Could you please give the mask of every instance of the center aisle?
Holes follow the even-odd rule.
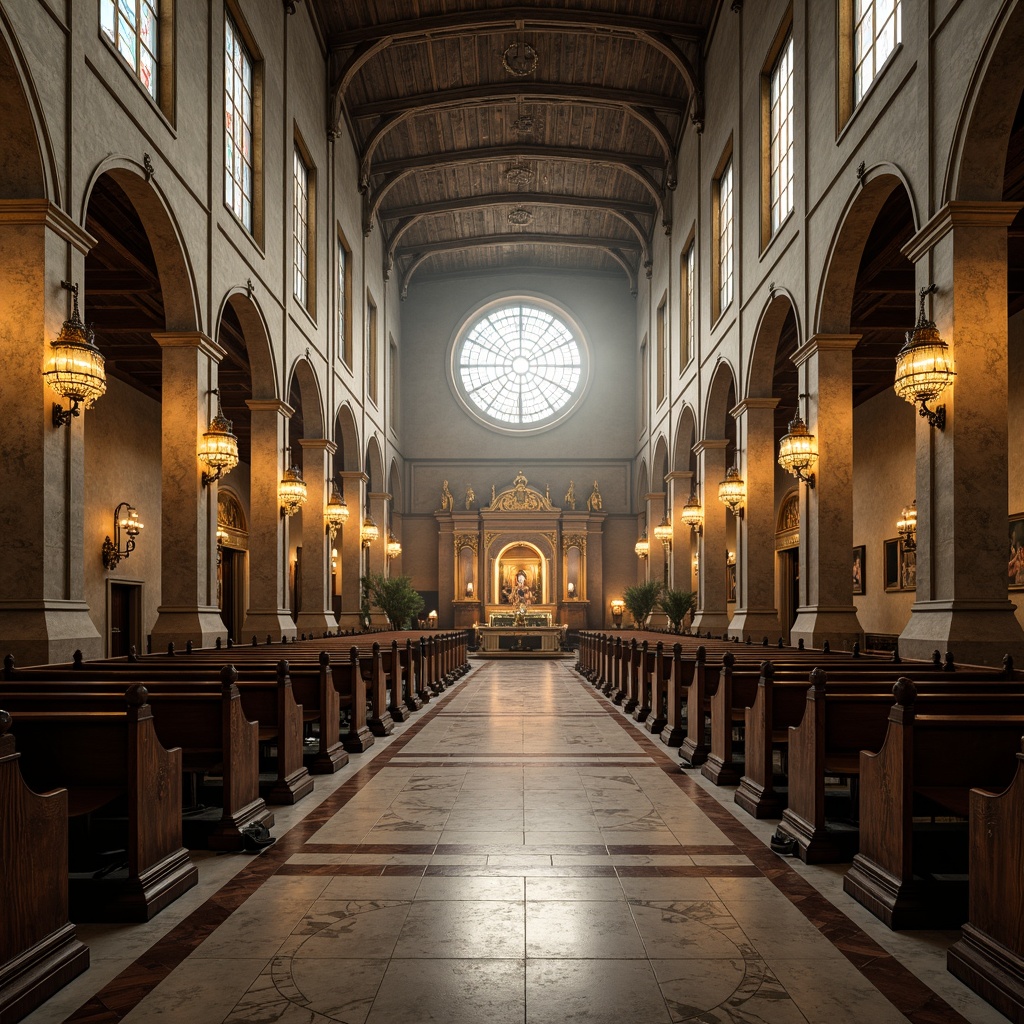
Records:
[[[346,1022],[350,1024],[565,1024],[648,1024],[684,1021],[853,1022],[960,1021],[964,1019],[870,939],[679,769],[672,752],[648,738],[561,661],[484,662],[439,704],[421,711],[412,726],[142,957],[121,979],[120,992],[152,968],[153,986],[113,1013],[119,990],[111,985],[71,1020],[185,1021],[191,1024]]]

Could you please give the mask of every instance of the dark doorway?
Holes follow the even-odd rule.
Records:
[[[130,646],[135,645],[138,652],[141,638],[139,627],[141,616],[141,584],[109,582],[109,656],[114,657],[127,656]]]
[[[232,642],[238,642],[241,623],[238,615],[240,573],[244,552],[233,548],[221,547],[221,562],[219,568],[220,594],[220,610],[223,623]]]
[[[799,547],[778,550],[779,565],[780,595],[780,620],[787,632],[791,629],[796,619],[800,600],[799,591]]]

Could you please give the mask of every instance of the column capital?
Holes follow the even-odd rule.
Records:
[[[645,501],[649,501],[653,500],[664,499],[666,496],[666,491],[660,492],[648,492],[643,496]]]
[[[225,349],[204,333],[200,331],[188,331],[184,332],[151,332],[151,335],[161,348],[194,348],[198,349],[215,361],[219,363],[227,353]]]
[[[339,471],[334,475],[343,480],[358,482],[368,482],[369,478],[365,472],[360,470],[353,471]]]
[[[692,450],[698,455],[706,451],[721,450],[725,450],[730,442],[726,439],[702,439],[694,444]]]
[[[798,367],[804,364],[807,360],[821,352],[832,351],[853,351],[863,335],[816,334],[794,352],[790,359]]]
[[[909,259],[915,263],[928,254],[937,243],[956,227],[966,226],[999,228],[1008,227],[1024,205],[1019,202],[950,201],[932,216],[926,223],[903,247],[901,251]]]
[[[389,501],[393,498],[391,492],[367,492],[367,498],[371,500],[378,499]]]
[[[277,399],[248,399],[245,404],[253,412],[278,412],[284,419],[288,419],[293,415],[295,410],[287,403]]]
[[[321,450],[330,455],[336,454],[337,446],[334,442],[327,439],[312,439],[300,438],[297,442],[300,447],[304,450],[316,451]]]
[[[85,254],[95,247],[97,240],[56,205],[44,199],[14,199],[0,201],[0,224],[11,224],[15,225],[36,224],[46,226]]]
[[[728,413],[735,418],[753,410],[774,410],[779,403],[780,399],[773,397],[751,397],[739,401]]]
[[[695,475],[693,471],[688,470],[682,471],[673,470],[666,474],[666,481],[673,481],[682,480],[688,482],[692,481]]]

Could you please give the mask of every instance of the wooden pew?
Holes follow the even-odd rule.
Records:
[[[274,825],[274,817],[259,794],[259,723],[245,719],[234,666],[225,666],[221,671],[220,688],[156,690],[148,695],[149,705],[157,710],[154,716],[157,737],[165,747],[182,747],[182,772],[189,775],[218,775],[222,780],[221,814],[218,820],[189,818],[189,831],[202,837],[189,841],[216,850],[239,850],[244,846],[243,830],[251,824]],[[118,697],[123,680],[115,679],[102,686],[93,681],[72,690],[67,682],[35,679],[19,693],[5,683],[2,700],[10,705],[34,713],[57,705],[80,714],[98,706],[111,705]]]
[[[68,894],[68,792],[63,789],[45,793],[33,792],[22,779],[14,735],[10,734],[12,719],[7,710],[0,710],[0,846],[2,866],[0,881],[0,1020],[16,1022],[89,967],[89,949],[78,940],[75,926],[69,919]]]
[[[1024,1024],[1024,891],[1021,866],[1024,862],[1024,752],[1015,754],[1016,769],[1011,786],[1001,793],[973,790],[970,795],[970,826],[969,920],[963,925],[961,937],[947,952],[947,969],[1016,1024]]]
[[[69,892],[73,916],[86,920],[147,921],[198,882],[198,871],[182,844],[181,749],[166,749],[158,739],[145,687],[135,683],[124,693],[121,710],[76,712],[67,709],[15,713],[15,726],[21,757],[21,769],[28,785],[40,791],[62,786],[68,789],[68,818],[92,815],[116,801],[116,816],[126,815],[124,834],[126,867],[89,878],[72,877]]]
[[[948,926],[963,923],[967,916],[966,828],[961,852],[949,834],[927,836],[915,827],[914,816],[967,817],[971,787],[1003,789],[1012,781],[1024,726],[1024,715],[965,716],[917,715],[914,683],[901,677],[895,689],[897,703],[891,708],[885,740],[879,752],[862,751],[860,757],[860,849],[844,879],[844,890],[892,929]],[[962,873],[964,878],[959,886],[949,877]]]
[[[798,725],[789,727],[788,802],[777,833],[796,842],[796,853],[808,864],[849,860],[856,851],[857,828],[837,828],[825,819],[825,776],[845,776],[851,779],[851,798],[856,791],[861,749],[878,750],[884,742],[892,700],[892,688],[868,688],[851,690],[847,683],[847,692],[835,692],[823,669],[811,672],[803,719]],[[926,681],[917,684],[916,712],[956,716],[1017,714],[1024,711],[1024,693],[1013,684],[964,681],[963,688]]]

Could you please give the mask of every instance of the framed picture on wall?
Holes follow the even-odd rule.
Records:
[[[1008,585],[1010,590],[1024,590],[1024,513],[1019,513],[1009,518],[1009,550],[1008,573]]]
[[[865,592],[865,585],[866,577],[865,573],[866,551],[866,546],[862,545],[853,547],[852,560],[852,573],[853,595],[863,595]]]
[[[916,549],[905,547],[902,538],[883,541],[884,555],[884,590],[889,591],[907,591],[916,589]]]

